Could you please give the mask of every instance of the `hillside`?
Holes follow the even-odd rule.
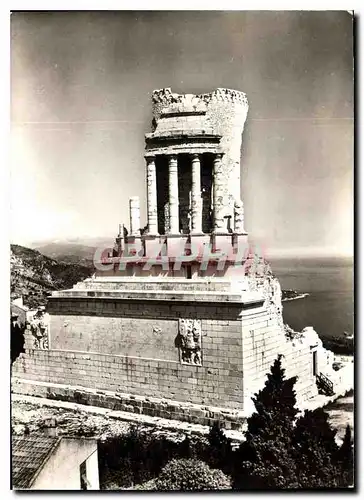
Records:
[[[62,242],[50,242],[50,243],[36,247],[33,249],[48,257],[67,264],[72,264],[84,266],[91,268],[93,268],[93,260],[96,249],[95,246],[84,245],[76,243]]]
[[[25,305],[32,307],[46,304],[47,296],[52,290],[56,290],[70,288],[77,282],[84,279],[92,274],[92,269],[89,267],[62,262],[46,256],[37,251],[18,245],[11,245],[11,254],[10,258],[11,272],[11,299],[21,296],[23,296]]]

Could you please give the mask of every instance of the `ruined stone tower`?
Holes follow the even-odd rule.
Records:
[[[236,273],[236,256],[246,259],[248,252],[248,241],[244,226],[244,208],[240,192],[240,165],[242,136],[248,109],[247,96],[242,92],[226,89],[218,89],[208,94],[196,95],[189,94],[181,95],[172,93],[169,88],[152,92],[153,112],[152,133],[146,134],[147,223],[145,232],[141,230],[139,201],[137,197],[130,198],[130,234],[123,230],[118,236],[113,256],[124,258],[122,266],[109,266],[104,254],[100,257],[96,275],[143,276],[163,276],[192,278],[209,276],[230,277]],[[145,266],[146,260],[161,254],[169,259],[159,266],[155,261],[152,268]],[[181,267],[175,265],[175,259],[185,255],[188,244],[191,258],[182,259]],[[223,252],[226,256],[226,267],[218,266],[217,256]],[[201,266],[201,259],[205,260],[210,249],[208,266]]]
[[[150,234],[185,234],[190,232],[194,234],[244,232],[241,222],[234,218],[234,205],[241,205],[240,192],[240,163],[242,135],[248,109],[248,103],[244,93],[226,89],[218,89],[212,93],[200,95],[183,95],[173,94],[169,88],[153,92],[153,132],[146,135],[146,157],[148,174],[148,225]]]
[[[287,339],[283,325],[280,287],[266,262],[251,255],[244,226],[244,209],[240,193],[240,164],[242,135],[248,109],[245,93],[222,88],[203,95],[177,95],[167,88],[152,93],[153,118],[152,131],[146,135],[147,226],[142,230],[138,197],[130,198],[130,227],[121,226],[113,249],[100,249],[95,258],[96,273],[93,277],[77,284],[71,289],[52,293],[48,306],[50,318],[47,349],[38,348],[29,329],[26,339],[26,353],[19,358],[13,368],[13,391],[61,399],[208,425],[218,418],[226,427],[239,429],[251,410],[251,395],[263,386],[266,374],[278,354],[283,354],[287,376],[299,376],[296,388],[299,402],[317,394],[312,358],[319,342]]]

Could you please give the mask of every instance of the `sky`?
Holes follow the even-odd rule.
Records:
[[[157,88],[170,87],[177,93],[205,93],[221,86],[246,92],[249,102],[249,112],[243,136],[241,179],[247,232],[273,254],[351,254],[353,245],[353,64],[352,16],[347,12],[208,11],[110,12],[15,12],[11,17],[11,241],[28,246],[34,241],[79,238],[81,243],[91,237],[114,237],[120,222],[129,223],[128,198],[134,195],[141,196],[142,226],[146,223],[146,193],[144,152],[144,134],[151,131],[151,92]]]

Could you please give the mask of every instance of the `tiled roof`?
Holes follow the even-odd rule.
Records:
[[[51,452],[56,446],[61,439],[57,437],[47,437],[40,435],[29,436],[12,436],[12,476],[13,488],[18,489],[25,489],[30,487],[33,480]]]

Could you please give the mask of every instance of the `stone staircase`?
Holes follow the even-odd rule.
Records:
[[[320,394],[323,394],[327,396],[331,396],[335,394],[334,388],[334,384],[327,376],[320,372],[316,377],[316,383]]]

